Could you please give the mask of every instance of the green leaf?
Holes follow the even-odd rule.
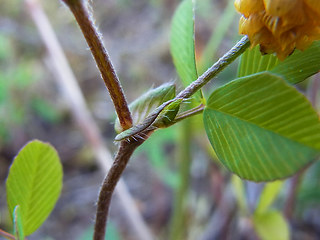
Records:
[[[273,54],[266,55],[262,55],[259,49],[259,46],[255,46],[257,47],[247,49],[242,55],[241,58],[238,71],[238,77],[242,77],[265,71],[270,70],[279,63],[279,61],[276,56],[272,55]]]
[[[285,80],[292,84],[295,84],[302,81],[318,72],[320,69],[320,41],[315,41],[309,48],[304,51],[300,51],[296,50],[292,55],[282,62],[279,63],[276,67],[271,70],[272,73],[283,76]]]
[[[208,100],[204,113],[204,123],[207,135],[221,162],[230,170],[245,179],[256,181],[268,181],[288,177],[312,161],[319,154],[320,146],[320,125],[318,115],[304,96],[295,89],[284,82],[280,77],[265,72],[236,80],[227,84],[213,92]]]
[[[243,182],[243,180],[238,177],[239,176],[233,175],[231,180],[232,184],[232,185],[237,202],[238,206],[242,213],[243,214],[245,214],[247,211],[246,199],[245,192],[245,188]]]
[[[279,193],[283,185],[283,181],[274,181],[276,182],[267,183],[264,188],[262,193],[261,193],[258,205],[256,211],[256,213],[262,213],[267,211],[271,204],[272,204]]]
[[[144,137],[139,135],[140,133],[148,128],[152,131],[156,129],[161,127],[162,128],[166,127],[170,124],[171,124],[175,117],[179,109],[179,106],[182,101],[182,99],[172,99],[172,100],[165,102],[149,114],[145,120],[141,123],[130,128],[120,133],[115,137],[115,141],[120,141],[130,137],[135,137],[133,136],[137,135],[137,137]]]
[[[271,54],[267,55],[262,55],[259,50],[259,47],[257,46],[252,49],[248,49],[241,57],[240,65],[239,66],[238,77],[242,77],[265,71],[278,75],[282,77],[288,82],[292,84],[296,84],[317,73],[320,69],[320,41],[315,41],[309,48],[304,51],[297,50],[290,56],[283,61],[282,62],[277,59],[277,57]]]
[[[194,5],[192,0],[185,0],[181,2],[181,3],[175,13],[172,21],[171,36],[171,52],[173,59],[174,64],[180,78],[185,87],[198,78],[195,57],[195,51],[194,28]],[[201,95],[200,92],[194,96],[198,97],[197,98],[201,99]]]
[[[177,99],[177,100],[172,102],[162,110],[156,120],[154,121],[153,126],[160,128],[165,128],[173,124],[174,122],[174,120],[180,108],[180,105],[182,101],[182,99]]]
[[[277,211],[271,211],[261,214],[254,215],[253,221],[255,230],[261,239],[262,240],[289,240],[290,238],[290,234],[289,227],[287,222],[281,213]]]
[[[20,207],[18,204],[14,209],[13,216],[13,223],[15,236],[17,240],[24,240],[25,235],[24,234],[22,221]]]
[[[32,234],[45,220],[53,209],[61,191],[62,185],[62,167],[56,150],[49,144],[35,140],[30,142],[22,148],[14,160],[9,172],[9,175],[6,184],[8,209],[9,208],[10,213],[14,211],[15,206],[20,205],[21,216],[24,232],[26,236]]]
[[[147,117],[149,115],[158,107],[165,102],[175,97],[176,93],[175,85],[173,84],[166,83],[154,89],[152,89],[147,92],[138,98],[129,105],[129,108],[131,112],[134,126],[142,123]],[[115,124],[115,129],[117,133],[123,132],[119,122],[119,120],[117,117]]]

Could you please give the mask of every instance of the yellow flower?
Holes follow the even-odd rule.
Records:
[[[239,32],[248,36],[253,47],[254,46],[260,44],[260,49],[262,53],[276,53],[279,59],[283,60],[295,50],[293,49],[305,50],[314,40],[320,40],[320,0],[235,0],[235,7],[242,15],[242,16],[239,22]]]

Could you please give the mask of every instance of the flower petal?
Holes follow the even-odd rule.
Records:
[[[281,16],[287,13],[293,9],[299,1],[300,0],[263,0],[265,7],[266,10],[269,15],[277,16]],[[296,8],[295,10],[297,10]]]
[[[319,14],[320,14],[320,1],[318,0],[304,0],[307,5],[312,9]]]

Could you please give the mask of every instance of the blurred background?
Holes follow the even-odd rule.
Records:
[[[117,146],[113,141],[116,134],[113,127],[115,116],[113,105],[83,37],[68,9],[58,1],[40,1],[34,5],[27,5],[23,0],[2,0],[0,11],[0,228],[11,232],[12,226],[6,203],[5,182],[11,162],[21,147],[34,138],[49,142],[58,150],[64,168],[64,187],[60,198],[53,212],[41,228],[28,239],[91,239],[98,192],[106,170],[96,158],[92,144],[79,120],[75,119],[62,85],[57,82],[57,75],[52,60],[31,16],[35,5],[42,4],[84,96],[87,105],[111,156],[115,153]],[[123,176],[128,191],[135,204],[128,207],[137,208],[155,239],[259,239],[252,226],[251,218],[264,184],[249,183],[236,180],[220,165],[209,145],[199,116],[191,120],[190,141],[183,146],[182,140],[186,137],[180,124],[155,132],[149,140],[135,152]],[[175,82],[178,90],[182,89],[173,65],[170,53],[170,25],[173,14],[180,0],[94,0],[92,6],[97,25],[103,36],[104,42],[123,86],[129,103],[149,89],[167,82]],[[275,209],[284,213],[289,221],[292,239],[320,239],[320,163],[313,165],[298,176],[285,181],[281,191],[273,205]],[[196,53],[200,74],[240,38],[238,34],[238,15],[235,11],[230,0],[198,0],[196,7],[196,22],[195,27]],[[108,230],[108,239],[140,240],[135,227],[128,219],[118,195],[113,197]],[[205,88],[205,95],[223,83],[235,79],[237,72],[237,61],[220,75],[216,81]],[[299,85],[300,90],[308,95],[308,88],[314,79]],[[190,159],[184,159],[180,150],[188,146]],[[236,193],[242,186],[245,194],[240,198]],[[241,198],[247,207],[241,209]]]

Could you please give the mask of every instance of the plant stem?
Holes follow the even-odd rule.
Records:
[[[229,1],[229,2],[223,11],[223,12],[218,22],[215,26],[214,30],[206,46],[200,59],[199,64],[197,63],[199,67],[201,73],[205,71],[211,64],[212,60],[215,58],[221,44],[225,38],[230,26],[234,21],[233,20],[236,15],[236,12],[234,7],[234,3],[233,1]]]
[[[13,236],[13,235],[6,232],[0,229],[0,236],[2,236],[6,238],[6,239],[15,240],[15,236]]]
[[[50,59],[50,67],[55,76],[55,80],[57,84],[62,91],[62,96],[68,105],[70,110],[80,129],[87,140],[103,173],[108,172],[113,162],[113,158],[104,141],[99,128],[87,106],[85,99],[66,57],[49,21],[47,16],[38,0],[25,0],[28,11],[38,29],[44,44],[47,48]],[[130,226],[135,232],[139,240],[151,240],[153,238],[137,207],[133,198],[130,194],[124,182],[120,179],[115,190],[115,193],[118,197],[120,206]]]
[[[182,114],[178,114],[174,120],[174,123],[176,123],[192,116],[194,116],[198,114],[203,112],[205,106],[202,104],[196,107],[181,113]]]
[[[130,111],[124,94],[119,80],[106,50],[102,42],[101,36],[98,32],[95,26],[92,18],[92,14],[88,10],[87,5],[87,1],[79,0],[61,0],[66,3],[74,15],[90,48],[91,52],[100,71],[102,77],[108,90],[114,104],[120,123],[120,124],[124,131],[132,126],[132,120]]]
[[[250,45],[249,39],[245,36],[231,49],[196,80],[193,82],[176,96],[175,98],[168,101],[164,103],[158,107],[158,111],[153,115],[153,118],[150,116],[146,118],[143,122],[138,125],[133,127],[135,131],[134,134],[137,134],[142,131],[149,126],[151,126],[156,118],[161,112],[168,104],[177,100],[186,99],[190,97],[219,73],[227,66],[230,64],[247,49]],[[190,117],[202,112],[205,106],[201,105],[189,110],[183,113],[178,115],[170,125],[172,125],[182,120]],[[122,133],[117,135],[116,140],[119,141],[127,138],[126,134]]]
[[[132,154],[136,148],[144,142],[143,138],[138,140],[130,142],[125,141],[121,141],[119,149],[113,164],[110,170],[104,180],[100,191],[97,206],[97,210],[95,223],[94,236],[93,240],[104,240],[106,228],[108,214],[111,198],[117,183],[119,180]]]
[[[131,156],[135,149],[145,141],[144,139],[135,139],[135,141],[127,141],[125,140],[121,141],[119,150],[113,165],[112,166],[102,185],[98,201],[98,205],[95,226],[94,240],[104,240],[107,219],[111,198],[115,187]],[[211,67],[194,82],[192,83],[174,99],[188,98],[189,97],[203,86],[210,81],[211,78],[215,76],[231,63],[249,47],[250,43],[247,37],[243,37],[240,41]],[[181,177],[183,175],[186,179],[182,181],[179,196],[184,196],[189,181],[186,176],[186,169],[189,169],[188,161],[182,170]],[[179,197],[176,199],[177,203],[184,200],[183,198]],[[153,132],[146,129],[147,136]],[[187,142],[182,145],[187,147]],[[180,215],[179,212],[173,215]],[[178,221],[179,220],[173,220],[173,222]],[[169,100],[170,102],[175,100]],[[189,130],[185,132],[190,132]]]
[[[292,220],[293,215],[296,201],[296,197],[301,180],[302,180],[304,171],[301,171],[294,175],[289,183],[290,184],[289,188],[289,192],[285,203],[284,212],[285,217],[290,221]]]
[[[177,151],[178,149],[177,156],[179,167],[179,184],[177,189],[175,193],[174,209],[172,218],[170,226],[170,233],[169,240],[176,240],[185,239],[184,233],[187,228],[184,225],[186,219],[185,218],[186,201],[188,192],[190,179],[191,155],[191,134],[192,130],[190,129],[191,125],[191,119],[188,119],[182,123],[180,127]]]
[[[293,176],[290,183],[289,193],[288,193],[284,210],[284,214],[288,220],[292,220],[295,205],[296,201],[296,197],[299,189],[300,184],[303,179],[303,175],[305,171],[305,169],[303,169]],[[317,109],[317,105],[318,101],[317,100],[320,87],[320,76],[318,72],[313,78],[310,82],[308,86],[307,92],[307,96],[311,103],[314,108]]]
[[[183,98],[188,98],[191,96],[207,83],[227,66],[230,64],[247,49],[250,45],[250,44],[249,40],[247,36],[245,36],[233,47],[222,57],[205,72],[196,80],[193,82],[186,88],[177,95],[176,99]]]

